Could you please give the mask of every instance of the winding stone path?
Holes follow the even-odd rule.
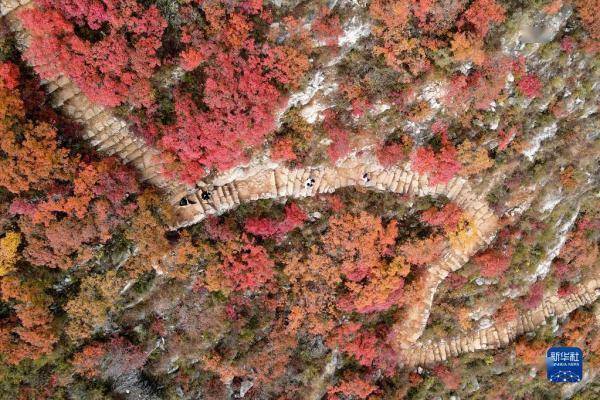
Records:
[[[579,286],[579,293],[560,299],[554,297],[546,298],[541,306],[505,324],[498,324],[466,335],[423,343],[418,341],[427,323],[437,288],[450,273],[459,269],[479,250],[487,246],[495,237],[498,221],[484,199],[475,194],[465,179],[457,177],[442,185],[430,185],[427,176],[414,173],[408,164],[386,168],[380,165],[372,153],[366,152],[350,156],[333,165],[322,165],[293,169],[271,162],[265,162],[225,172],[208,181],[199,181],[194,188],[164,176],[160,150],[150,146],[131,132],[126,121],[116,116],[113,110],[94,104],[64,75],[45,83],[54,106],[59,108],[68,116],[84,126],[86,138],[98,151],[119,156],[124,162],[135,166],[143,179],[161,189],[175,209],[176,219],[173,228],[179,228],[199,222],[208,216],[222,214],[244,203],[260,199],[298,198],[333,192],[344,187],[358,186],[381,191],[418,196],[445,196],[460,206],[469,217],[471,224],[468,228],[474,239],[447,249],[438,261],[429,267],[424,277],[421,294],[395,328],[399,352],[399,364],[406,367],[436,363],[464,353],[500,347],[507,344],[517,336],[544,324],[549,317],[566,315],[578,307],[595,301],[599,295],[599,281],[594,279]],[[21,9],[35,6],[28,0],[0,0],[0,11],[13,31],[22,50],[27,46],[28,36],[17,17]],[[33,65],[39,71],[44,65]]]
[[[178,220],[183,224],[198,222],[209,215],[220,214],[235,208],[240,204],[259,199],[298,198],[333,192],[339,188],[357,186],[375,190],[418,196],[445,196],[462,208],[473,225],[469,227],[473,240],[447,249],[438,262],[429,267],[423,282],[422,295],[417,303],[411,304],[410,311],[400,325],[396,327],[396,332],[403,346],[407,346],[417,340],[425,327],[437,288],[448,274],[461,268],[475,252],[489,244],[494,238],[498,219],[489,208],[486,202],[475,194],[466,180],[460,177],[453,178],[446,184],[430,186],[427,175],[421,175],[411,170],[409,165],[385,168],[379,164],[371,153],[367,152],[361,155],[351,156],[339,162],[334,166],[317,166],[295,169],[274,165],[241,170],[229,177],[221,176],[210,185],[204,184],[203,188],[185,197],[184,205],[178,208]]]
[[[533,331],[543,325],[552,317],[565,317],[577,308],[595,302],[600,296],[600,275],[576,286],[576,292],[562,298],[555,296],[545,297],[540,306],[521,315],[514,320],[503,323],[496,323],[489,327],[466,334],[449,338],[442,338],[426,343],[417,343],[399,354],[399,365],[406,367],[411,367],[429,365],[441,362],[453,357],[472,352],[498,348],[505,346],[524,333]]]

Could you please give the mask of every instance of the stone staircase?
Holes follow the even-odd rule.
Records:
[[[525,333],[533,331],[546,323],[552,317],[565,317],[577,308],[595,302],[600,296],[600,279],[593,278],[586,282],[577,285],[577,293],[571,294],[562,298],[552,296],[545,298],[540,306],[519,316],[514,320],[503,323],[496,323],[486,328],[463,335],[447,338],[441,338],[422,343],[417,343],[399,354],[399,364],[404,367],[410,368],[418,366],[424,366],[439,363],[462,354],[498,348],[508,345],[517,337]]]

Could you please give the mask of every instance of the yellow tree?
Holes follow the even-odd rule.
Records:
[[[4,238],[0,239],[0,276],[6,275],[11,272],[14,268],[18,257],[18,248],[21,241],[21,235],[17,232],[7,232]]]

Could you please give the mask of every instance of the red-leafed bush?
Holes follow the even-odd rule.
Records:
[[[473,26],[474,30],[481,37],[485,37],[492,23],[502,23],[505,19],[505,9],[494,0],[475,0],[463,15],[465,22]]]
[[[456,230],[459,222],[463,214],[463,210],[454,203],[449,203],[439,210],[433,207],[423,212],[421,218],[424,222],[437,227],[442,227],[446,231],[452,231]]]
[[[327,152],[332,162],[334,162],[347,155],[350,150],[349,134],[347,130],[342,127],[336,120],[335,114],[330,110],[325,111],[325,118],[323,124],[325,130],[332,142],[327,149]]]
[[[593,40],[600,40],[600,0],[576,0],[575,4],[580,18],[582,21],[584,27]]]
[[[218,217],[210,216],[205,221],[204,226],[206,231],[208,235],[211,239],[224,242],[234,240],[236,235],[233,231],[227,224],[220,221]]]
[[[517,136],[518,132],[516,128],[512,127],[509,131],[501,130],[498,133],[498,134],[500,141],[498,145],[498,150],[502,151],[506,149],[507,148],[509,143]]]
[[[530,98],[533,98],[539,96],[541,92],[542,84],[538,77],[532,74],[529,74],[522,77],[517,86],[519,91],[524,95]]]
[[[541,304],[543,298],[544,290],[544,286],[543,282],[539,281],[534,284],[531,287],[528,294],[526,296],[523,303],[524,307],[528,309],[533,309],[537,307]]]
[[[180,63],[181,67],[186,71],[192,71],[201,64],[204,59],[202,52],[196,49],[190,49],[183,51],[180,55],[180,59],[181,57]]]
[[[429,175],[429,183],[433,185],[446,183],[456,175],[461,170],[461,165],[457,158],[457,150],[447,139],[445,135],[442,135],[443,146],[439,152],[435,152],[431,147],[420,147],[415,151],[411,157],[411,163],[412,167],[417,173]]]
[[[161,45],[162,34],[167,24],[155,6],[151,6],[146,9],[134,0],[112,1],[103,2],[89,1],[77,2],[69,0],[41,0],[40,7],[27,9],[20,13],[20,17],[25,27],[31,34],[30,45],[23,56],[34,65],[37,72],[45,79],[52,79],[64,74],[74,81],[81,90],[94,102],[109,106],[116,106],[125,102],[148,107],[152,105],[152,97],[149,79],[160,63],[157,57],[157,51]],[[77,34],[78,29],[88,29],[94,32],[89,39]]]
[[[493,250],[489,250],[475,257],[475,263],[480,267],[481,275],[487,278],[494,278],[499,276],[503,274],[508,268],[510,264],[510,257],[504,254],[499,251]]]
[[[20,73],[18,67],[14,64],[10,62],[4,62],[0,64],[0,89],[5,88],[9,90],[13,90],[18,86]]]
[[[448,277],[445,282],[449,287],[449,288],[453,290],[458,289],[462,287],[468,282],[467,278],[457,273],[451,273]]]
[[[245,230],[250,233],[256,236],[262,236],[267,237],[284,235],[302,225],[308,218],[307,214],[294,203],[290,203],[284,208],[285,218],[281,221],[276,221],[265,218],[251,218],[245,221]]]
[[[393,143],[391,144],[382,146],[378,148],[376,153],[378,160],[383,166],[387,167],[391,166],[396,165],[406,157],[407,150],[407,146],[397,143]]]
[[[99,343],[93,343],[86,346],[79,352],[75,354],[72,363],[75,368],[75,371],[79,374],[91,378],[98,376],[101,362],[106,354],[106,345]]]
[[[229,282],[228,283],[233,290],[254,290],[260,288],[274,276],[274,263],[269,257],[264,247],[250,243],[245,243],[240,247],[229,252],[223,253],[223,262],[221,266],[222,272]]]
[[[0,326],[0,352],[7,363],[14,365],[27,358],[35,360],[51,352],[55,343],[58,339],[52,327],[53,316],[49,308],[52,302],[50,297],[42,291],[39,287],[23,281],[14,275],[0,277],[0,298],[3,302],[12,303],[11,309],[14,310],[14,316],[7,318],[3,317]]]
[[[105,346],[106,352],[106,356],[103,361],[101,367],[102,376],[106,378],[113,379],[117,377],[140,369],[146,361],[149,354],[140,346],[132,344],[129,340],[119,336],[111,339]]]
[[[557,277],[558,279],[562,280],[566,280],[571,279],[575,277],[579,271],[577,267],[571,264],[565,262],[559,259],[553,263],[553,275]]]
[[[329,11],[325,6],[320,10],[320,14],[312,24],[311,31],[315,33],[316,38],[327,46],[333,46],[337,44],[338,38],[343,32],[339,16],[337,15],[331,15]]]
[[[442,235],[438,235],[433,237],[406,243],[400,246],[400,249],[403,255],[409,263],[416,265],[423,266],[438,260],[445,246],[445,241]]]
[[[397,366],[397,362],[395,353],[386,340],[386,331],[373,331],[365,329],[360,323],[355,322],[351,322],[341,326],[335,330],[329,341],[331,346],[336,346],[342,351],[353,357],[361,366],[380,368],[387,375],[391,375]]]
[[[325,251],[340,267],[341,272],[347,280],[344,284],[348,290],[337,302],[337,307],[346,312],[372,313],[385,310],[398,303],[402,297],[405,276],[410,272],[410,267],[403,257],[396,257],[390,262],[382,257],[394,255],[395,240],[398,234],[397,222],[393,220],[384,227],[381,219],[364,212],[356,216],[348,213],[329,219],[329,229],[323,240]]]
[[[267,134],[275,127],[274,110],[280,97],[277,89],[265,74],[262,53],[251,40],[246,43],[247,58],[224,53],[217,54],[214,66],[207,66],[204,71],[206,75],[202,104],[198,104],[188,93],[177,93],[175,98],[176,124],[164,127],[165,133],[160,143],[163,148],[174,153],[183,164],[178,174],[186,181],[194,182],[205,174],[207,169],[215,168],[219,170],[230,168],[248,159],[246,150],[261,144]]]
[[[562,51],[563,51],[569,54],[572,53],[575,48],[575,42],[571,36],[565,36],[561,41],[560,46]]]
[[[292,161],[297,159],[297,156],[294,152],[292,140],[289,138],[283,138],[274,142],[271,148],[271,158],[276,161]]]
[[[365,399],[370,395],[374,393],[378,390],[378,387],[372,384],[368,381],[358,376],[355,375],[350,378],[344,380],[328,390],[328,395],[342,395],[344,399],[351,395],[352,398]]]
[[[460,376],[457,371],[452,372],[449,368],[443,365],[438,365],[433,368],[434,374],[439,378],[447,389],[451,390],[455,390],[459,388],[461,380]]]
[[[158,144],[172,155],[170,169],[178,178],[192,184],[207,174],[211,169],[224,170],[248,161],[252,151],[263,143],[266,137],[275,127],[275,113],[280,105],[281,89],[297,87],[300,79],[309,67],[308,57],[299,49],[289,45],[269,43],[264,36],[260,25],[271,18],[261,1],[225,3],[213,0],[201,1],[198,7],[187,5],[180,7],[181,18],[188,23],[182,26],[181,41],[186,47],[180,54],[180,64],[184,70],[190,71],[189,80],[185,80],[176,88],[173,96],[174,122],[160,128],[164,133]],[[287,151],[275,155],[292,159],[293,152]],[[199,19],[204,20],[206,24],[196,24]]]
[[[372,365],[377,356],[378,351],[377,346],[378,341],[375,335],[371,332],[360,331],[361,325],[357,323],[352,323],[341,329],[338,338],[341,349],[354,357],[360,365],[368,367]]]
[[[98,162],[81,165],[70,185],[55,186],[45,199],[32,200],[16,199],[10,211],[19,216],[19,225],[28,242],[22,254],[33,264],[65,269],[86,261],[92,257],[92,247],[111,238],[113,229],[135,210],[136,205],[126,201],[129,195],[137,192],[138,187],[133,172],[118,165],[114,158],[108,158]]]
[[[506,79],[508,75],[513,69],[514,63],[514,59],[506,57],[489,57],[479,69],[475,70],[468,75],[458,74],[451,78],[449,87],[447,93],[442,100],[446,107],[457,114],[468,111],[471,106],[478,110],[486,110],[490,108],[492,102],[499,98],[505,86]]]
[[[567,283],[560,286],[557,292],[557,295],[562,298],[562,297],[566,297],[577,292],[577,289],[575,285],[568,283]]]

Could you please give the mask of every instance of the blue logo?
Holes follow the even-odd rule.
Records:
[[[582,350],[576,347],[553,347],[548,349],[546,355],[547,377],[549,381],[562,383],[569,382],[578,382],[582,379],[583,371],[583,355]]]

